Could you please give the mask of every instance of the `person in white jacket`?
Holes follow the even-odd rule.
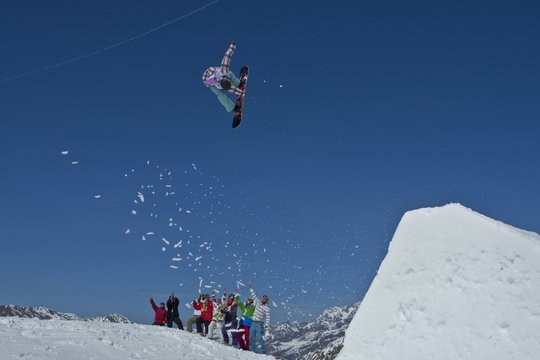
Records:
[[[269,334],[270,316],[270,309],[268,305],[269,299],[268,295],[263,295],[259,301],[250,281],[249,285],[250,293],[256,307],[253,316],[253,321],[250,330],[250,351],[257,353],[265,354],[266,350],[265,341]]]
[[[213,292],[212,290],[211,297],[213,305],[213,313],[212,320],[210,324],[208,329],[208,333],[207,337],[211,339],[214,337],[214,330],[217,330],[218,337],[222,333],[223,323],[223,313],[222,311],[227,298],[226,297],[226,292],[224,291],[221,299],[216,299],[214,290]]]
[[[197,330],[198,333],[202,333],[202,328],[200,329],[198,328],[200,327],[196,320],[201,316],[201,309],[194,306],[194,314],[187,322],[185,330],[191,333],[192,333],[193,329],[193,324],[196,324]],[[200,295],[197,299],[193,301],[193,304],[200,304],[202,300],[202,295]]]

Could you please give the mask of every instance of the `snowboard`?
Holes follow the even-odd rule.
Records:
[[[245,95],[248,78],[249,68],[244,65],[241,69],[239,78],[241,82],[239,89],[244,90],[244,94],[236,97],[235,109],[233,117],[232,128],[236,128],[240,125],[242,118],[245,99]]]

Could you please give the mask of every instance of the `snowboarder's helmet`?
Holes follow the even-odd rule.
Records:
[[[225,76],[219,80],[220,85],[223,90],[228,90],[232,87],[230,79]]]
[[[262,298],[262,302],[267,303],[269,301],[269,297],[267,295],[263,295]]]

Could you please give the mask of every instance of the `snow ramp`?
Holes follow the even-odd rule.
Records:
[[[442,207],[421,209],[409,212],[404,215],[389,246],[388,253],[346,333],[343,348],[337,359],[341,360],[376,359],[416,360],[427,359],[474,359],[527,360],[540,359],[540,238],[538,234],[521,230],[491,219],[458,204],[450,204]]]

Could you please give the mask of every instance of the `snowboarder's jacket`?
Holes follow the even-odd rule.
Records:
[[[230,68],[230,64],[232,56],[236,48],[236,44],[230,43],[228,48],[222,60],[220,67],[211,67],[207,69],[204,73],[202,77],[203,83],[208,87],[215,87],[219,89],[222,89],[219,82],[220,78],[229,74]],[[237,95],[244,95],[244,90],[232,86],[228,91],[233,93]]]
[[[167,302],[167,315],[169,319],[179,318],[179,312],[178,308],[179,304],[179,299],[176,297],[170,297]]]
[[[253,316],[253,321],[264,322],[265,329],[266,328],[268,328],[270,323],[270,309],[268,305],[269,304],[264,304],[258,299],[256,294],[252,287],[251,289],[250,287],[250,293],[253,300],[256,308],[254,313]]]
[[[167,312],[165,308],[163,307],[158,307],[155,303],[153,299],[150,299],[150,302],[153,309],[155,313],[155,317],[154,322],[155,324],[164,325],[167,321]]]
[[[242,316],[241,320],[241,324],[250,327],[252,322],[253,315],[255,311],[255,306],[254,304],[248,305],[244,305],[240,299],[239,295],[237,295],[236,298],[236,302],[241,311]]]
[[[206,299],[201,305],[202,306],[201,313],[201,317],[206,321],[210,322],[212,321],[213,313],[213,305],[211,300],[210,299]]]

